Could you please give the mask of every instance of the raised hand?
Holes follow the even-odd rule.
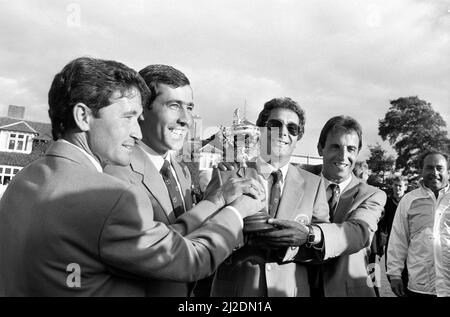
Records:
[[[261,184],[255,179],[234,177],[230,178],[223,184],[218,168],[213,168],[212,178],[205,191],[205,199],[215,203],[220,208],[230,204],[244,194],[251,197],[253,200],[257,200],[259,206],[259,201],[263,201],[265,197],[264,194],[264,190]],[[262,207],[258,210],[262,209]]]

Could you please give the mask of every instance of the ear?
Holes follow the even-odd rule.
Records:
[[[317,145],[317,148],[319,156],[323,156],[323,149],[321,145],[320,144],[319,142]]]
[[[72,113],[73,113],[73,117],[76,125],[81,131],[85,132],[89,130],[90,128],[89,123],[92,116],[92,112],[90,108],[88,107],[83,103],[77,103],[74,107]]]

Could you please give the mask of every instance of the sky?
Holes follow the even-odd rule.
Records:
[[[168,64],[180,69],[189,77],[194,92],[195,112],[203,118],[204,135],[209,136],[219,125],[231,125],[233,109],[240,107],[243,113],[245,105],[247,119],[254,122],[266,101],[276,97],[290,97],[299,103],[306,113],[305,135],[297,145],[296,154],[317,156],[316,144],[322,127],[331,116],[344,114],[352,116],[360,122],[363,128],[364,147],[360,157],[368,158],[368,146],[380,142],[389,152],[391,147],[378,136],[378,123],[389,109],[389,101],[401,97],[416,96],[428,102],[450,123],[450,0],[303,0],[100,0],[81,1],[45,0],[0,0],[0,116],[6,115],[8,104],[26,106],[25,119],[49,123],[48,115],[47,94],[53,77],[71,60],[82,55],[120,61],[137,70],[151,64]]]

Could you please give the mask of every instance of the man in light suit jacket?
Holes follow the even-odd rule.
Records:
[[[328,222],[328,207],[322,182],[319,177],[292,165],[289,161],[297,143],[303,135],[305,119],[303,111],[297,103],[289,98],[276,98],[266,103],[257,121],[257,126],[267,129],[267,139],[264,133],[262,139],[261,155],[252,166],[247,168],[245,175],[259,180],[266,190],[267,205],[266,209],[272,217],[276,219],[291,220],[285,231],[297,229],[304,235],[299,239],[274,248],[270,245],[270,241],[265,241],[252,237],[244,247],[234,252],[219,268],[216,273],[212,290],[212,296],[256,296],[261,297],[286,296],[293,297],[310,295],[307,270],[302,261],[305,252],[309,255],[317,251],[312,247],[313,240],[307,249],[304,245],[311,230],[320,236],[320,228],[310,223]],[[267,140],[267,147],[263,144]],[[278,193],[277,185],[281,189]]]
[[[175,207],[172,203],[172,196],[167,187],[160,171],[163,166],[165,160],[170,161],[170,169],[177,182],[177,189],[181,197],[184,212],[201,212],[205,214],[210,214],[217,210],[216,202],[213,197],[208,196],[193,207],[191,188],[191,175],[186,165],[176,159],[175,152],[181,150],[192,121],[192,113],[194,108],[193,93],[188,78],[180,71],[168,65],[150,65],[139,71],[151,92],[149,100],[143,110],[143,120],[139,121],[143,137],[131,154],[131,163],[127,166],[110,165],[105,168],[105,172],[128,182],[136,185],[146,192],[152,203],[154,214],[154,219],[169,225],[175,223],[177,219]],[[159,283],[160,287],[152,287],[155,292],[152,296],[190,296],[194,285],[173,282],[167,281],[152,281],[153,286]]]
[[[233,181],[233,190],[238,194],[233,197],[223,197],[219,200],[233,200],[230,205],[212,215],[199,212],[183,215],[170,227],[154,220],[152,206],[148,196],[137,187],[103,173],[101,168],[108,164],[129,165],[132,148],[141,136],[138,120],[148,95],[148,89],[141,77],[133,70],[118,62],[87,58],[78,58],[71,62],[54,78],[49,94],[49,112],[55,142],[43,158],[24,168],[11,182],[0,203],[0,296],[144,296],[152,293],[150,280],[165,280],[185,282],[193,281],[211,274],[236,246],[241,235],[242,219],[258,210],[254,205],[261,207],[258,184],[249,180]],[[245,189],[256,199],[241,195]]]
[[[318,152],[323,158],[323,166],[313,166],[311,171],[321,175],[324,181],[330,206],[330,224],[319,224],[322,231],[322,240],[324,244],[324,257],[327,261],[322,266],[312,266],[310,270],[314,296],[334,296],[343,297],[347,296],[366,297],[375,296],[374,285],[370,273],[371,269],[368,265],[369,248],[383,210],[387,195],[382,191],[363,182],[354,176],[352,172],[362,145],[362,130],[358,122],[349,116],[338,116],[332,118],[326,123],[321,132],[318,144]]]

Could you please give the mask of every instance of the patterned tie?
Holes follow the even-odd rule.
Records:
[[[330,184],[329,187],[331,191],[331,196],[328,202],[329,207],[330,223],[331,221],[332,223],[335,212],[339,198],[340,193],[340,189],[338,185],[336,184]]]
[[[175,216],[177,218],[185,212],[185,211],[180,191],[174,176],[170,169],[170,165],[169,161],[165,160],[164,159],[164,163],[160,171],[161,174],[168,190],[172,205]]]
[[[269,214],[271,217],[275,217],[276,215],[280,200],[281,192],[281,186],[280,188],[282,178],[282,174],[281,170],[277,170],[277,171],[271,173],[269,177],[269,184],[271,180],[272,181],[271,192],[270,190],[269,210]]]

